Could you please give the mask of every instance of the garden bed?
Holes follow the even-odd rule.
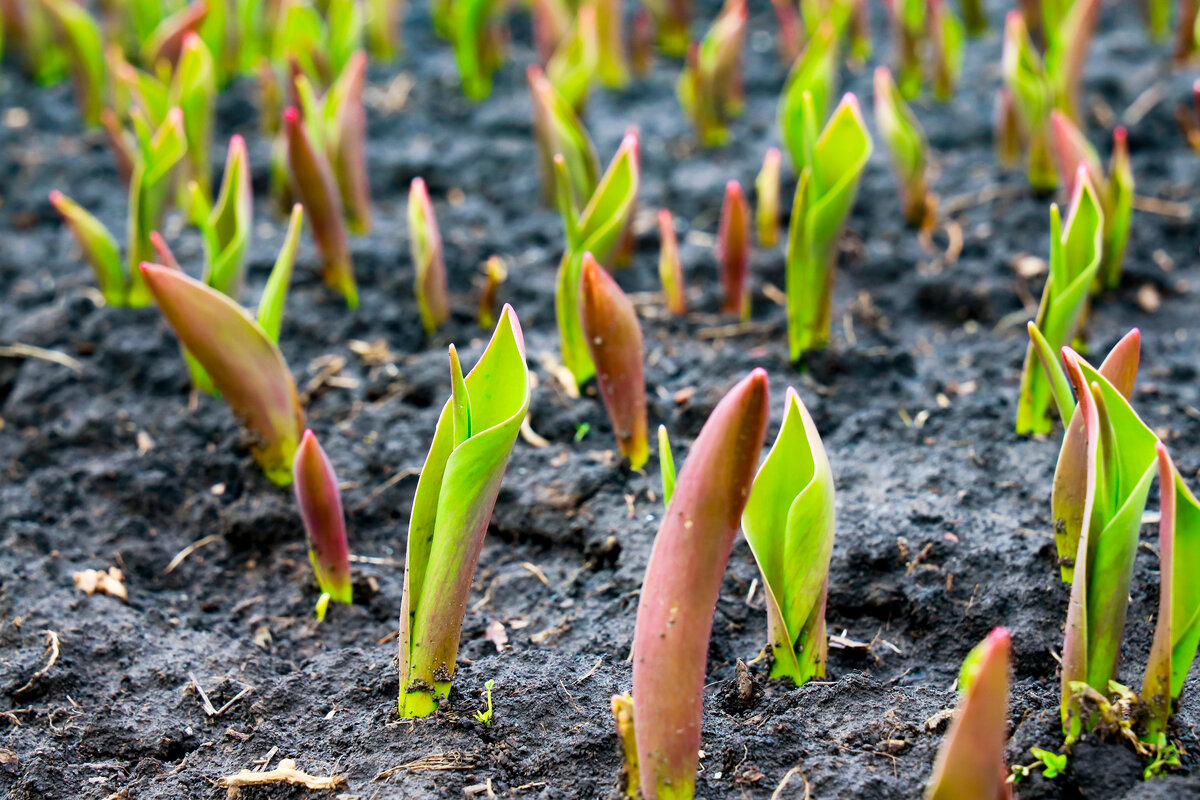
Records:
[[[46,194],[62,188],[116,231],[124,228],[125,194],[101,136],[81,132],[68,87],[36,88],[9,66],[0,75],[0,338],[58,352],[66,358],[0,357],[0,788],[11,798],[199,798],[224,796],[217,778],[288,757],[312,775],[346,775],[349,796],[387,798],[497,796],[614,799],[621,762],[608,697],[628,690],[636,599],[662,508],[657,466],[632,474],[615,459],[610,426],[594,389],[570,400],[555,377],[554,273],[564,240],[558,215],[542,206],[523,67],[532,58],[526,21],[515,23],[513,53],[486,102],[462,99],[449,46],[433,38],[425,5],[408,9],[403,59],[371,68],[368,157],[377,226],[352,244],[362,304],[354,313],[321,284],[312,247],[302,249],[280,339],[317,431],[345,487],[357,603],[314,622],[315,588],[292,492],[271,485],[253,463],[224,404],[192,396],[176,340],[155,309],[105,308]],[[710,652],[699,798],[768,798],[795,767],[779,797],[837,799],[917,798],[929,774],[962,656],[996,624],[1010,627],[1015,647],[1009,761],[1030,763],[1029,747],[1060,745],[1057,662],[1068,595],[1056,567],[1048,497],[1059,437],[1024,439],[1012,432],[1025,330],[1043,280],[1026,257],[1048,255],[1048,199],[1033,197],[1022,174],[1002,171],[991,152],[992,107],[999,80],[1001,7],[992,7],[992,31],[968,46],[962,86],[951,104],[916,104],[934,150],[944,224],[924,246],[903,223],[887,155],[877,142],[841,247],[833,344],[801,373],[788,363],[784,311],[763,288],[783,286],[783,247],[753,254],[753,322],[721,317],[713,241],[725,181],[750,185],[776,132],[775,103],[786,72],[774,54],[772,11],[761,3],[752,11],[746,63],[747,108],[728,147],[701,151],[673,95],[678,64],[659,58],[652,74],[621,93],[595,90],[585,118],[605,162],[630,124],[642,132],[642,210],[634,265],[616,274],[643,311],[651,424],[667,424],[680,460],[718,398],[755,365],[770,371],[773,439],[786,385],[795,384],[818,425],[837,480],[837,538],[829,579],[830,677],[800,688],[768,680],[760,663],[738,672],[765,644],[766,617],[755,564],[744,539],[736,543],[716,614]],[[475,579],[451,701],[434,719],[398,720],[395,654],[407,520],[419,469],[449,384],[445,345],[455,341],[469,366],[487,338],[474,320],[479,264],[495,252],[509,262],[500,296],[519,313],[536,382],[529,421],[548,446],[517,440]],[[1134,401],[1194,486],[1200,463],[1200,340],[1195,202],[1200,162],[1175,129],[1175,105],[1188,97],[1189,76],[1166,71],[1166,46],[1149,46],[1132,4],[1105,6],[1084,79],[1093,141],[1113,117],[1127,121],[1139,196],[1122,286],[1094,302],[1090,341],[1100,354],[1132,326],[1143,330],[1143,372]],[[1142,763],[1124,744],[1084,739],[1062,778],[1024,780],[1021,798],[1199,798],[1196,681],[1186,687],[1175,731],[1185,750],[1182,773],[1142,783]],[[411,178],[427,180],[444,236],[454,315],[432,340],[421,332],[403,214]],[[284,233],[266,198],[268,143],[259,132],[254,85],[241,80],[221,96],[216,156],[232,132],[248,136],[257,207],[247,295],[259,293]],[[1157,560],[1151,549],[1138,555],[1120,679],[1140,686],[1157,602]],[[657,298],[655,208],[676,213],[692,310],[684,320],[666,317]],[[129,602],[80,592],[72,573],[115,566],[123,571]],[[175,222],[166,233],[186,269],[202,259],[199,235]],[[493,726],[473,720],[486,680],[495,680]],[[843,73],[843,87],[870,98],[870,69]],[[248,797],[332,796],[275,786],[245,791]],[[876,60],[888,57],[885,19],[875,14]],[[1154,526],[1143,527],[1143,551],[1155,547]],[[504,625],[504,651],[484,633]]]

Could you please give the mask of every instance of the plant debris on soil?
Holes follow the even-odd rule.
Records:
[[[231,779],[246,798],[334,797],[311,780],[344,778],[344,797],[618,798],[620,755],[608,698],[631,688],[629,656],[638,592],[662,508],[657,467],[631,474],[614,457],[611,428],[594,387],[572,399],[558,381],[553,289],[563,236],[557,213],[541,206],[524,68],[534,57],[526,18],[514,19],[512,52],[489,99],[473,104],[461,96],[450,46],[434,37],[426,4],[408,7],[400,62],[370,67],[367,152],[377,227],[352,243],[362,306],[353,312],[320,282],[316,252],[302,246],[280,342],[307,401],[309,420],[343,480],[357,601],[314,621],[315,587],[293,498],[261,475],[223,402],[193,397],[176,340],[156,309],[107,308],[46,195],[61,187],[116,231],[124,226],[125,194],[102,136],[82,130],[67,84],[42,89],[8,66],[0,77],[0,431],[0,792],[14,800],[222,798]],[[745,78],[747,109],[724,148],[701,150],[673,94],[679,63],[665,59],[623,92],[594,91],[585,118],[605,162],[630,124],[642,131],[643,176],[634,264],[615,274],[643,312],[651,424],[667,424],[680,460],[719,397],[755,365],[770,371],[774,439],[786,385],[796,385],[820,431],[837,480],[837,536],[829,580],[829,678],[797,688],[765,677],[765,602],[747,543],[736,544],[713,625],[698,798],[916,799],[932,767],[963,655],[995,625],[1008,626],[1015,644],[1009,762],[1030,763],[1030,747],[1060,747],[1057,662],[1068,596],[1057,571],[1049,495],[1059,436],[1022,438],[1013,433],[1019,371],[1048,253],[1048,203],[993,157],[990,113],[999,82],[1001,4],[992,4],[990,33],[968,44],[961,89],[949,104],[915,103],[934,152],[941,224],[924,243],[904,224],[886,151],[875,148],[841,246],[833,344],[800,372],[787,362],[782,246],[752,255],[753,322],[721,316],[713,239],[726,180],[749,186],[776,134],[775,102],[787,71],[775,55],[773,11],[764,2],[751,11]],[[1200,307],[1196,207],[1200,162],[1176,130],[1174,105],[1188,99],[1191,77],[1167,68],[1168,45],[1149,44],[1134,3],[1105,4],[1084,77],[1089,134],[1106,151],[1112,125],[1126,123],[1139,193],[1122,285],[1094,300],[1089,343],[1101,354],[1134,325],[1143,331],[1143,373],[1133,400],[1194,488],[1200,474]],[[451,698],[432,719],[399,720],[395,658],[407,521],[417,476],[448,386],[446,344],[473,365],[488,334],[474,322],[481,263],[492,253],[504,257],[509,277],[498,292],[521,315],[535,384],[527,434],[516,444],[476,574]],[[1188,681],[1172,733],[1184,750],[1180,770],[1143,782],[1143,762],[1125,743],[1089,736],[1076,745],[1064,776],[1022,780],[1020,798],[1200,798],[1200,686]],[[260,292],[285,231],[266,199],[269,142],[260,132],[254,84],[239,78],[220,98],[214,164],[231,133],[247,136],[257,197],[247,296]],[[435,337],[425,337],[417,314],[404,213],[408,183],[419,175],[427,181],[443,233],[454,315]],[[1140,686],[1158,600],[1154,526],[1145,525],[1134,574],[1120,680]],[[692,314],[667,318],[657,297],[657,208],[676,214]],[[175,212],[164,231],[185,269],[198,268],[203,245]],[[873,6],[874,61],[889,58],[885,16]],[[870,98],[870,69],[843,70],[843,88]],[[76,589],[79,573],[116,580],[125,593]],[[292,767],[310,782],[255,784]],[[493,679],[491,727],[474,718]],[[708,1],[697,8],[697,27],[716,14]]]

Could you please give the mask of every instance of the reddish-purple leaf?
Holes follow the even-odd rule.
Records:
[[[721,278],[725,296],[723,310],[727,313],[738,313],[744,321],[750,318],[750,298],[745,286],[750,253],[750,214],[748,205],[740,185],[735,179],[727,183],[720,221],[717,252],[721,268]]]
[[[352,603],[352,588],[345,519],[337,477],[327,456],[311,430],[305,430],[293,463],[294,489],[307,537],[310,558],[321,590],[337,602]]]
[[[762,449],[768,418],[768,384],[766,371],[755,369],[720,401],[701,430],[683,466],[654,544],[640,596],[633,651],[633,693],[635,730],[642,791],[646,800],[691,797],[698,760],[708,646],[715,608],[726,567]]]
[[[293,105],[284,112],[288,158],[293,185],[310,220],[314,241],[324,260],[323,276],[325,283],[341,293],[352,309],[359,303],[351,258],[342,202],[327,160],[313,145],[297,108]]]
[[[648,432],[643,364],[644,354],[642,334],[634,307],[616,282],[596,261],[590,252],[583,255],[581,299],[581,320],[590,353],[596,368],[598,386],[614,430],[620,452],[629,460],[632,470],[642,469],[649,457]]]

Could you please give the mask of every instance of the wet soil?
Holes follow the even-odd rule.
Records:
[[[556,214],[541,207],[523,69],[532,58],[527,22],[514,24],[513,55],[486,103],[461,99],[448,46],[432,37],[425,5],[408,9],[405,56],[394,66],[373,66],[368,153],[377,227],[353,245],[363,307],[351,314],[319,281],[316,254],[304,244],[284,322],[282,347],[306,395],[308,416],[344,481],[358,602],[313,622],[316,593],[292,496],[262,478],[223,403],[191,396],[175,340],[155,309],[106,308],[45,196],[59,187],[122,232],[125,196],[101,138],[81,131],[68,88],[36,89],[9,64],[0,78],[0,340],[56,350],[79,362],[77,369],[35,358],[0,357],[0,786],[8,798],[217,798],[217,778],[285,756],[312,774],[345,774],[350,798],[488,796],[615,799],[619,762],[608,697],[630,688],[629,654],[638,591],[661,510],[657,467],[632,475],[613,458],[610,428],[594,390],[570,400],[545,365],[556,353],[552,284],[563,237]],[[1058,437],[1022,439],[1012,432],[1025,322],[1044,280],[1013,265],[1048,253],[1048,202],[994,162],[990,134],[1004,8],[992,6],[992,32],[969,45],[962,88],[950,104],[916,104],[933,146],[945,223],[927,248],[902,223],[891,169],[881,148],[871,157],[842,248],[833,345],[800,373],[787,362],[783,311],[763,289],[783,286],[782,247],[753,255],[754,322],[737,329],[721,316],[712,245],[725,181],[751,182],[775,133],[774,103],[786,72],[773,53],[771,9],[753,9],[746,67],[747,111],[727,148],[700,151],[672,95],[678,65],[660,59],[651,75],[621,92],[594,91],[586,120],[605,160],[630,124],[643,133],[642,214],[633,265],[617,275],[643,308],[651,421],[668,425],[680,458],[722,393],[755,365],[770,371],[775,430],[786,385],[796,385],[818,424],[837,479],[838,536],[830,574],[829,627],[843,645],[831,647],[828,680],[796,688],[767,680],[759,664],[739,693],[734,666],[759,654],[767,626],[754,563],[744,540],[735,547],[714,621],[698,797],[747,798],[781,797],[833,799],[917,798],[931,767],[960,659],[994,625],[1010,627],[1015,648],[1010,761],[1030,763],[1029,747],[1058,747],[1056,663],[1068,593],[1057,577],[1048,496]],[[449,381],[444,347],[454,341],[471,364],[487,336],[473,321],[479,263],[494,252],[507,258],[510,274],[500,293],[520,314],[536,381],[530,421],[549,446],[517,441],[472,591],[452,698],[435,719],[398,720],[395,640],[407,520],[419,468]],[[1096,300],[1090,340],[1100,354],[1133,325],[1143,330],[1143,372],[1134,401],[1192,481],[1200,468],[1195,190],[1200,166],[1173,122],[1192,78],[1163,68],[1167,47],[1148,44],[1132,4],[1106,4],[1085,77],[1090,133],[1099,142],[1118,118],[1128,123],[1139,195],[1165,201],[1138,204],[1122,286]],[[1200,798],[1195,680],[1187,685],[1174,732],[1186,752],[1178,774],[1143,783],[1140,761],[1122,744],[1086,739],[1063,778],[1022,782],[1021,798]],[[456,312],[441,332],[427,339],[418,321],[403,213],[409,180],[426,179],[440,218]],[[267,143],[259,133],[253,86],[239,82],[221,97],[218,145],[234,131],[249,137],[257,206],[246,299],[256,300],[283,234],[266,201]],[[1158,595],[1153,526],[1143,528],[1120,678],[1140,686]],[[677,214],[693,313],[668,320],[657,303],[655,210],[663,205]],[[115,566],[124,571],[129,603],[75,589],[73,572]],[[188,270],[199,271],[200,239],[173,217],[166,233]],[[486,680],[495,680],[493,725],[474,721]],[[330,796],[293,787],[246,790],[252,798]],[[844,87],[870,98],[869,69],[843,72]],[[876,60],[889,52],[882,15],[875,14]],[[502,652],[484,633],[498,621],[509,639]],[[47,630],[56,632],[61,652],[47,671]],[[371,357],[352,343],[384,340]],[[192,676],[219,714],[207,715]],[[203,542],[172,570],[173,556]]]

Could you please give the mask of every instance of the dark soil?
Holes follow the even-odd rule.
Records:
[[[369,155],[377,227],[353,246],[363,306],[352,314],[319,282],[316,255],[304,245],[284,325],[282,346],[302,388],[336,357],[343,381],[310,385],[307,413],[344,482],[359,603],[313,622],[316,592],[292,495],[269,484],[253,464],[225,405],[203,396],[193,407],[176,341],[156,311],[99,307],[88,270],[46,198],[59,187],[123,232],[126,199],[100,136],[81,133],[68,86],[37,89],[9,65],[0,80],[0,340],[51,348],[80,361],[81,372],[36,358],[0,358],[0,787],[9,798],[216,798],[218,777],[289,756],[310,774],[346,774],[352,798],[454,797],[487,781],[498,796],[615,799],[619,762],[608,697],[630,688],[629,654],[638,591],[660,512],[658,469],[632,475],[612,458],[611,431],[594,390],[570,401],[543,364],[557,352],[552,295],[562,236],[557,214],[540,206],[523,66],[532,59],[527,22],[515,22],[513,53],[488,101],[473,106],[459,95],[450,47],[431,36],[427,8],[417,3],[408,13],[404,59],[371,71],[375,90],[413,81],[402,110],[371,107]],[[844,242],[833,345],[802,374],[788,364],[782,311],[761,289],[784,284],[782,247],[753,257],[754,324],[714,339],[719,298],[711,245],[725,180],[750,184],[775,133],[774,104],[786,71],[773,54],[773,12],[761,3],[751,17],[746,80],[748,107],[728,148],[700,152],[672,94],[678,64],[659,60],[652,75],[620,93],[595,90],[586,119],[605,160],[631,123],[643,133],[643,211],[634,263],[618,279],[643,299],[652,423],[667,423],[680,459],[720,395],[754,365],[770,370],[775,435],[785,385],[796,384],[819,426],[837,478],[838,536],[830,575],[829,630],[863,645],[830,649],[830,680],[793,689],[752,666],[753,691],[736,691],[735,661],[753,659],[766,639],[761,590],[747,597],[758,571],[743,540],[735,547],[713,628],[699,797],[766,799],[796,766],[817,798],[918,798],[941,737],[926,721],[956,702],[952,686],[962,656],[995,625],[1009,626],[1015,645],[1011,762],[1030,763],[1029,748],[1059,746],[1056,661],[1068,595],[1056,572],[1048,493],[1059,438],[1023,439],[1012,433],[1024,331],[1043,279],[1019,277],[1014,260],[1048,253],[1048,202],[994,162],[989,131],[999,68],[1001,6],[992,7],[992,32],[969,45],[963,86],[951,104],[917,103],[938,160],[935,187],[962,239],[961,256],[947,260],[945,228],[927,251],[903,224],[887,156],[877,143]],[[456,341],[471,364],[487,335],[472,319],[479,263],[494,252],[510,261],[501,296],[519,311],[537,381],[530,420],[548,448],[517,441],[467,612],[453,698],[437,719],[398,720],[394,654],[407,520],[416,480],[448,382],[445,345]],[[1095,302],[1090,341],[1100,354],[1133,325],[1143,330],[1143,368],[1135,402],[1194,484],[1200,463],[1195,193],[1200,163],[1175,130],[1174,106],[1187,97],[1190,76],[1165,72],[1166,46],[1149,46],[1132,3],[1107,4],[1085,76],[1091,135],[1098,142],[1131,105],[1130,140],[1139,195],[1182,203],[1187,217],[1137,211],[1122,286]],[[1140,760],[1121,744],[1084,740],[1066,777],[1023,781],[1022,798],[1198,798],[1195,681],[1186,688],[1175,732],[1186,752],[1181,774],[1143,783]],[[430,184],[445,239],[456,316],[432,341],[420,331],[403,214],[408,182],[419,174]],[[258,206],[246,301],[257,297],[283,235],[266,202],[267,143],[258,132],[253,85],[239,82],[221,97],[219,151],[231,132],[249,136]],[[665,205],[691,230],[681,239],[694,312],[685,320],[664,319],[655,299],[657,246],[651,211]],[[1154,530],[1147,525],[1135,573],[1121,680],[1139,686],[1158,598]],[[124,570],[130,603],[78,591],[72,573],[115,566]],[[199,270],[200,239],[175,219],[167,235],[188,268]],[[349,343],[381,339],[391,348],[387,363],[367,363]],[[485,680],[495,679],[493,726],[474,721]],[[504,623],[510,643],[502,653],[483,636],[490,622]],[[47,629],[62,641],[57,663],[29,683],[46,662]],[[248,789],[252,798],[309,797],[305,789]],[[869,106],[869,69],[843,75]],[[205,715],[191,673],[218,710],[250,687],[215,719]],[[884,19],[875,15],[876,59],[889,54]],[[172,556],[205,537],[215,537],[166,574]],[[777,796],[805,797],[799,774]]]

